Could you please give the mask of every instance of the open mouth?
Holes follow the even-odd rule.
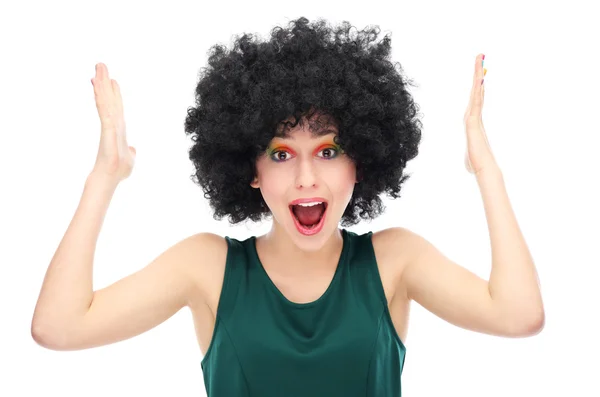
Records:
[[[327,207],[327,202],[322,202],[318,203],[289,205],[290,211],[296,226],[300,233],[307,235],[317,234],[321,229],[324,223]]]

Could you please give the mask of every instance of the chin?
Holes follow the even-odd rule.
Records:
[[[307,252],[316,252],[321,250],[336,231],[339,221],[335,223],[333,219],[325,219],[319,231],[311,235],[307,235],[298,230],[297,224],[293,220],[287,223],[287,228],[288,234],[296,246],[300,249]]]
[[[330,227],[326,229],[324,228],[318,236],[312,236],[310,237],[299,235],[296,231],[294,226],[292,226],[292,239],[297,247],[303,251],[312,253],[320,251],[325,245],[327,241],[331,236],[331,232],[329,232]]]

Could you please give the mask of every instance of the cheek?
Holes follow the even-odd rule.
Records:
[[[285,196],[286,189],[284,184],[280,182],[278,183],[277,178],[270,176],[265,176],[261,182],[261,192],[265,200],[269,206],[273,205],[279,199],[283,196]]]
[[[259,163],[257,165],[257,169],[260,176],[260,190],[264,200],[270,208],[273,208],[281,197],[285,195],[287,187],[286,186],[286,174],[281,167],[269,167]]]
[[[340,199],[345,201],[349,201],[353,192],[356,180],[356,169],[354,163],[348,162],[341,167],[335,170],[335,175],[330,176],[328,184],[334,195]]]

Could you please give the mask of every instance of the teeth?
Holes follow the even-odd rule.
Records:
[[[317,205],[322,204],[322,202],[311,202],[309,203],[302,203],[296,204],[304,207],[309,207]]]

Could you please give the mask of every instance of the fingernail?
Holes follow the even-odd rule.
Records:
[[[484,70],[484,77],[486,75],[487,71],[487,69],[486,68],[482,69]]]

